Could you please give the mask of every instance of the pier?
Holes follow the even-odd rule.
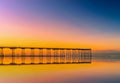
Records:
[[[74,64],[87,63],[91,63],[92,59],[92,54],[91,49],[87,49],[75,48],[47,48],[31,47],[0,47],[0,65],[24,65],[41,64]]]

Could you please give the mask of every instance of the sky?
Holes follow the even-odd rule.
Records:
[[[64,47],[91,48],[94,50],[120,50],[120,20],[120,1],[118,0],[0,0],[0,46],[28,46],[49,47]]]

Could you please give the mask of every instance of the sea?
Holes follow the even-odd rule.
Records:
[[[0,83],[120,83],[120,52],[96,52],[92,54],[92,61],[91,63],[77,64],[50,64],[32,65],[12,65],[0,66]]]

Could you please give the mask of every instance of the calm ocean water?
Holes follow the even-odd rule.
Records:
[[[120,53],[94,53],[93,56],[92,63],[90,64],[62,64],[54,65],[56,64],[44,65],[40,65],[18,66],[0,66],[0,83],[120,83]]]

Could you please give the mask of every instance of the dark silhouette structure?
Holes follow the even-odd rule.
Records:
[[[26,65],[31,64],[29,65],[34,64],[72,64],[87,63],[91,63],[92,56],[91,49],[87,49],[73,48],[47,48],[31,47],[0,47],[0,65]],[[8,58],[11,60],[9,64],[5,64],[5,59]],[[16,57],[17,58],[21,58],[21,63],[17,63]],[[29,58],[30,58],[30,63],[26,63],[26,59]],[[25,51],[28,49],[30,50],[30,54],[29,54]],[[5,49],[9,50],[9,52],[10,53],[6,54],[7,50],[6,52],[5,50]],[[35,62],[37,57],[38,61],[39,62]],[[15,50],[18,50],[19,48],[19,53]],[[37,53],[36,51],[37,49]]]

